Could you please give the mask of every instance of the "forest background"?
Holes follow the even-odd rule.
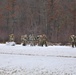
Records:
[[[37,35],[42,34],[46,34],[49,42],[58,43],[65,43],[69,42],[69,38],[72,34],[76,35],[76,0],[0,0],[0,42],[5,42],[9,40],[9,36],[12,32],[15,36],[15,41],[19,43],[20,41],[20,39],[21,35],[26,34],[28,35],[31,34]]]

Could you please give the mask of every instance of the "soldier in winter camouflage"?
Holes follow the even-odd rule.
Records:
[[[14,34],[10,34],[9,37],[9,42],[6,42],[6,44],[13,46],[15,46],[16,43],[14,42],[15,40]]]
[[[76,48],[76,36],[75,35],[71,35],[70,38],[72,46],[73,48],[75,46]]]
[[[38,36],[38,45],[41,46],[42,35],[38,35],[37,38]]]
[[[75,48],[76,46],[76,35],[74,39],[75,43]]]
[[[26,35],[22,35],[21,38],[21,42],[23,46],[26,46],[28,40],[28,36]]]
[[[14,42],[14,34],[10,34],[9,37],[10,42]]]
[[[47,38],[45,34],[41,35],[39,35],[39,46],[43,46],[43,45],[47,46]]]
[[[30,34],[29,37],[29,44],[32,46],[36,45],[35,44],[35,38],[33,34]]]
[[[22,45],[24,41],[24,36],[22,34],[21,36],[21,41]]]

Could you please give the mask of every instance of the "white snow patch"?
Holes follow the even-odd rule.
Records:
[[[32,46],[27,45],[27,46],[18,45],[12,46],[4,44],[0,44],[0,75],[76,75],[76,48],[72,48],[69,46],[50,46],[46,47]]]

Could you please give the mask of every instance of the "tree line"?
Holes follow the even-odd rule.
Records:
[[[20,42],[20,36],[26,34],[32,34],[37,35],[42,34],[46,34],[48,38],[48,41],[53,42],[61,42],[65,43],[69,41],[68,39],[71,34],[72,34],[76,35],[76,24],[75,26],[76,22],[76,0],[1,0],[0,3],[0,42],[3,42],[8,41],[9,36],[12,32],[15,35],[17,43],[18,42]]]

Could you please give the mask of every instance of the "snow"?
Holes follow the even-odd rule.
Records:
[[[0,75],[76,75],[76,48],[72,48],[71,46],[49,46],[47,47],[43,46],[45,47],[35,46],[31,46],[27,45],[27,46],[18,45],[12,46],[5,44],[0,44]]]

